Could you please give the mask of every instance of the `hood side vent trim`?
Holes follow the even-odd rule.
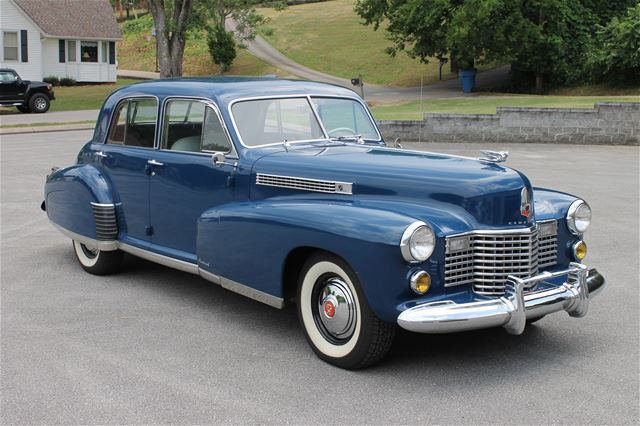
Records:
[[[294,189],[315,192],[352,195],[353,184],[346,182],[330,181],[310,179],[298,177],[276,175],[257,173],[256,184],[258,185]]]

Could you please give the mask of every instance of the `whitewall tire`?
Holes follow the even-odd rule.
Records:
[[[298,304],[298,316],[308,342],[320,358],[341,368],[356,369],[368,366],[383,358],[391,346],[395,332],[395,325],[383,322],[375,316],[366,300],[356,276],[346,262],[330,253],[318,252],[310,257],[303,267],[299,278],[297,298]]]
[[[81,243],[73,239],[73,246],[76,257],[84,270],[95,275],[107,275],[118,271],[121,267],[123,259],[123,254],[120,250],[110,251],[101,251],[97,249],[92,249]]]

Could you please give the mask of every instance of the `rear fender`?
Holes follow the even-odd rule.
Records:
[[[47,215],[51,222],[63,229],[87,238],[100,240],[115,239],[117,235],[117,225],[113,235],[114,230],[104,229],[97,231],[94,213],[109,215],[113,213],[114,225],[116,212],[112,194],[111,185],[101,172],[91,164],[79,164],[56,170],[48,176],[45,186],[45,203]]]

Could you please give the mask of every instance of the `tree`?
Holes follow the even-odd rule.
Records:
[[[404,49],[411,57],[417,57],[426,63],[431,57],[440,58],[449,56],[463,67],[473,67],[476,61],[483,62],[495,61],[512,64],[512,68],[518,73],[535,79],[537,89],[541,91],[546,78],[554,84],[574,81],[583,75],[585,58],[598,23],[603,22],[625,10],[621,5],[632,5],[638,0],[619,0],[613,5],[606,0],[378,0],[357,0],[356,12],[376,29],[384,22],[393,46],[389,51],[393,54]]]
[[[614,17],[606,26],[599,26],[595,46],[591,49],[588,62],[589,68],[593,75],[595,80],[607,80],[617,82],[636,83],[640,82],[640,2],[635,7],[629,8],[626,14],[623,18]]]
[[[236,56],[235,41],[233,32],[225,30],[225,28],[215,27],[209,31],[207,39],[208,48],[214,63],[218,64],[220,74],[228,70],[232,64]]]
[[[182,64],[186,39],[186,32],[190,22],[193,5],[193,0],[148,0],[149,9],[153,17],[155,25],[158,48],[158,59],[161,78],[173,77],[182,75]]]

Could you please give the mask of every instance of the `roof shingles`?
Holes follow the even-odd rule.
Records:
[[[13,0],[19,7],[46,35],[63,38],[83,38],[112,40],[121,39],[122,35],[108,0]]]

